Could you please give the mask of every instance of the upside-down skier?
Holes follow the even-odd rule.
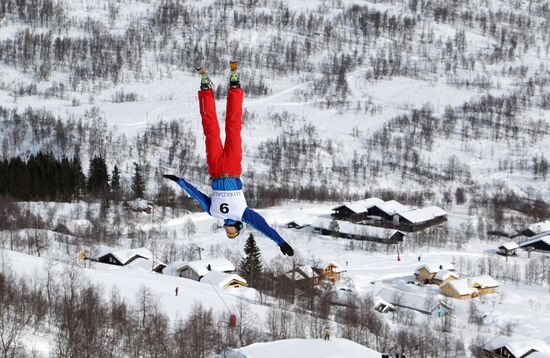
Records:
[[[283,255],[294,256],[294,250],[265,220],[261,215],[248,207],[242,189],[241,175],[242,147],[241,131],[242,127],[242,106],[244,93],[241,87],[237,70],[239,64],[235,61],[230,61],[231,72],[226,107],[226,122],[225,126],[226,138],[223,147],[220,136],[220,130],[216,111],[214,93],[211,80],[203,67],[196,68],[201,76],[201,86],[198,93],[199,105],[206,145],[207,162],[211,178],[212,193],[210,197],[206,195],[185,180],[174,175],[166,174],[162,177],[175,181],[184,191],[198,202],[202,209],[211,216],[224,219],[224,228],[228,238],[235,239],[244,228],[243,221],[264,234],[278,245]]]

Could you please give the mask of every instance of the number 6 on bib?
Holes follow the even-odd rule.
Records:
[[[213,190],[211,197],[212,202],[210,209],[210,214],[215,217],[240,221],[244,212],[247,207],[247,204],[242,190],[228,191],[223,191]]]

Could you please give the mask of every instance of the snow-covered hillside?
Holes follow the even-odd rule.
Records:
[[[435,0],[248,1],[124,0],[77,1],[59,0],[0,0],[0,277],[3,319],[0,336],[3,349],[18,356],[69,356],[78,350],[84,356],[159,356],[210,357],[230,347],[254,356],[307,356],[368,355],[369,350],[414,356],[480,356],[484,343],[502,334],[527,346],[534,340],[539,351],[550,352],[548,289],[550,285],[550,261],[545,253],[519,251],[516,257],[497,257],[496,249],[530,224],[550,218],[549,154],[550,140],[550,6],[547,0],[520,1],[484,0],[451,2]],[[174,184],[162,178],[164,172],[181,176],[207,193],[210,189],[198,100],[199,79],[194,67],[205,65],[214,83],[219,118],[223,129],[229,60],[239,60],[244,91],[242,181],[249,206],[256,208],[297,251],[292,262],[272,242],[251,228],[234,240],[228,240],[218,220],[208,216]],[[300,218],[330,217],[331,209],[340,203],[374,196],[418,207],[437,205],[449,212],[447,224],[407,236],[399,247],[320,235],[309,228],[289,229],[284,224]],[[238,267],[249,232],[253,233],[262,258],[264,275],[250,287],[225,289],[173,276],[75,259],[101,244],[121,249],[145,247],[164,263],[223,257]],[[500,284],[498,293],[466,302],[442,298],[438,287],[413,285],[415,268],[423,263],[435,266],[453,263],[461,277],[492,275]],[[401,309],[385,315],[374,310],[376,296],[384,288],[445,301],[453,310],[448,321]],[[299,290],[279,278],[296,265],[305,267],[333,261],[346,270],[338,284]],[[109,184],[99,192],[89,182],[97,159],[106,166]],[[26,170],[20,168],[38,153],[50,153]],[[337,339],[330,342],[318,341],[327,325]],[[229,312],[239,315],[237,327],[227,327]],[[142,178],[143,193],[135,193],[138,171]]]

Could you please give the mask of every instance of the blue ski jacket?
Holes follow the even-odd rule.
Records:
[[[273,241],[280,247],[285,241],[266,221],[260,214],[247,207],[242,216],[242,221],[246,223],[261,232]],[[202,209],[210,215],[211,198],[180,177],[176,184],[183,188],[186,193],[198,202]],[[220,178],[212,181],[212,190],[226,190],[228,191],[242,190],[242,181],[238,178]],[[228,219],[224,220],[226,224],[232,224],[234,221]]]

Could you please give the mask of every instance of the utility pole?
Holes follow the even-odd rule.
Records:
[[[198,248],[196,248],[198,252],[199,260],[202,260],[201,255],[201,250],[202,252],[203,250],[205,249],[198,246],[196,247]]]
[[[295,302],[295,266],[295,257],[293,257],[292,260],[292,304],[296,303]]]

